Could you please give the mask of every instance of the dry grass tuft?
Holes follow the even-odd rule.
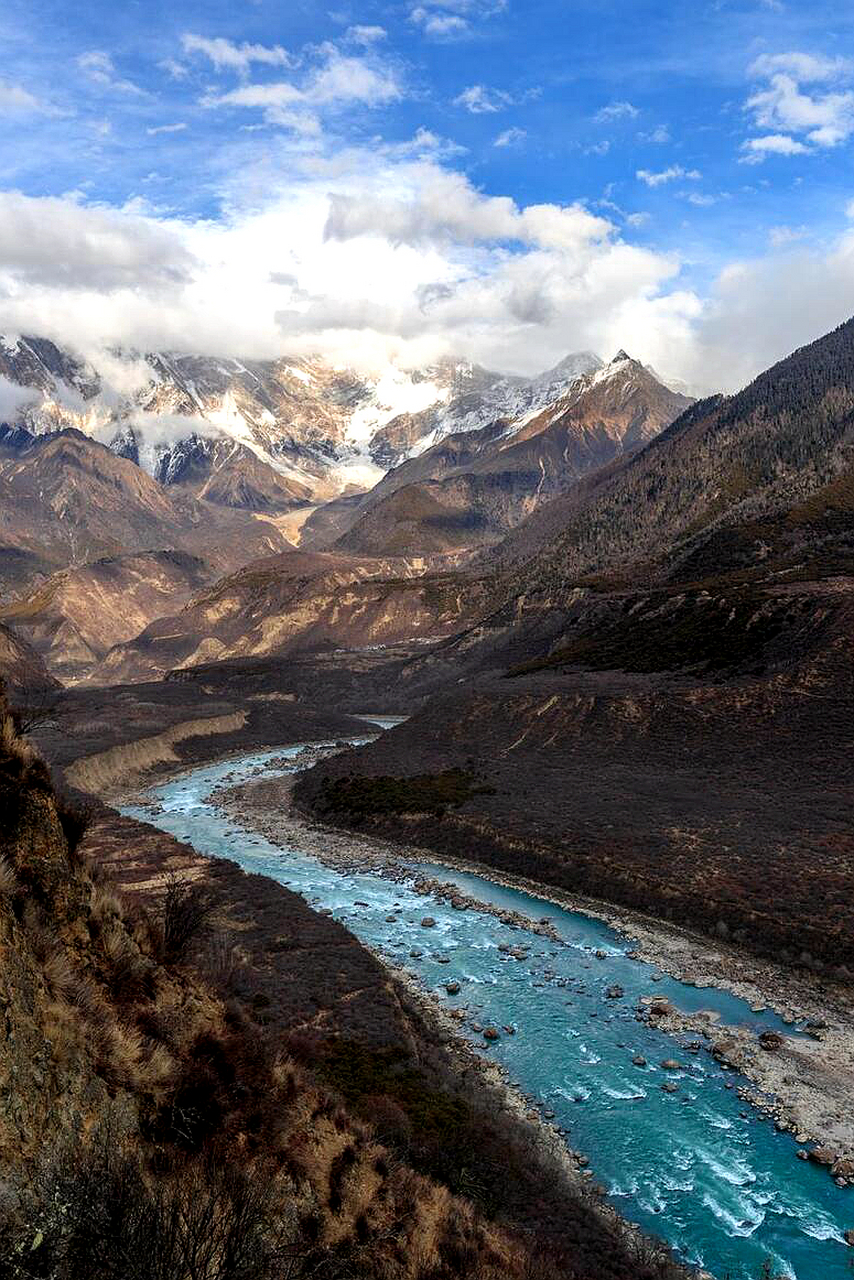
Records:
[[[6,857],[0,857],[0,899],[13,897],[18,887],[18,879],[14,869]]]
[[[49,991],[55,1000],[68,1004],[73,1003],[77,988],[77,976],[66,951],[58,946],[46,959],[43,966],[43,974],[45,983]]]

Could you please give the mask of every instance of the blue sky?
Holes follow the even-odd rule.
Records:
[[[64,3],[10,0],[0,20],[3,45],[0,222],[0,326],[72,332],[88,344],[111,340],[172,345],[240,346],[246,355],[313,346],[356,361],[425,359],[444,348],[510,367],[529,369],[571,347],[625,345],[697,385],[733,383],[854,311],[854,249],[849,250],[854,124],[854,9],[817,0],[600,1],[446,0],[343,4]]]

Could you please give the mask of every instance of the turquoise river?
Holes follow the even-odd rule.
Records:
[[[473,898],[538,919],[547,915],[558,929],[560,943],[505,925],[492,914],[457,910],[419,896],[412,887],[372,874],[333,869],[297,847],[279,847],[219,814],[208,798],[225,777],[235,783],[249,779],[271,759],[278,763],[265,777],[283,771],[301,749],[294,747],[244,756],[193,769],[151,789],[123,812],[155,824],[208,855],[232,858],[248,871],[265,874],[330,912],[368,946],[413,974],[444,1004],[466,1003],[484,1023],[517,1028],[487,1049],[480,1035],[460,1029],[505,1067],[511,1081],[567,1129],[573,1148],[585,1152],[596,1177],[622,1215],[669,1242],[683,1261],[706,1268],[719,1280],[759,1280],[763,1272],[805,1280],[851,1280],[851,1253],[842,1234],[854,1226],[854,1190],[838,1188],[826,1172],[795,1158],[795,1141],[735,1095],[739,1077],[721,1068],[708,1053],[688,1055],[678,1039],[635,1019],[634,1010],[641,995],[662,994],[681,1010],[715,1009],[724,1023],[786,1030],[773,1014],[753,1015],[747,1004],[726,992],[691,987],[665,976],[652,986],[653,967],[627,956],[633,944],[601,922],[473,875],[414,861],[411,870],[456,883]],[[498,948],[502,944],[518,945],[530,943],[529,958],[520,964]],[[437,922],[428,939],[418,926],[427,911]],[[605,989],[613,983],[624,988],[624,999],[605,999]],[[663,1071],[658,1064],[669,1058],[683,1062],[681,1071]],[[463,987],[453,1000],[443,988],[453,979]],[[667,1079],[679,1084],[678,1093],[660,1087]],[[636,1054],[646,1059],[646,1068],[632,1065]],[[412,958],[413,938],[424,955]]]

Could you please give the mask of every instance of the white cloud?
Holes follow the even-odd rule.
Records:
[[[305,134],[320,133],[319,113],[353,105],[377,107],[396,100],[402,96],[402,87],[392,66],[377,59],[345,54],[330,44],[322,47],[320,61],[303,76],[301,83],[286,81],[244,84],[226,93],[207,95],[201,102],[206,107],[230,106],[260,109],[266,121]]]
[[[180,238],[155,220],[120,210],[83,206],[74,199],[55,197],[31,197],[15,192],[0,192],[0,279],[6,277],[12,289],[33,286],[68,288],[88,288],[105,292],[128,288],[156,291],[188,279],[192,260]]]
[[[11,115],[42,114],[53,114],[53,110],[34,95],[19,85],[0,80],[0,111]]]
[[[654,188],[678,179],[691,180],[701,180],[702,174],[696,169],[686,170],[682,166],[676,165],[659,172],[652,172],[643,168],[636,172],[636,177],[650,187]]]
[[[788,156],[806,153],[808,149],[803,143],[787,135],[781,134],[770,134],[746,140],[742,145],[743,163],[759,163],[770,154]]]
[[[376,25],[359,25],[349,27],[345,34],[345,40],[364,46],[369,46],[387,38],[387,32],[383,27]]]
[[[423,4],[417,5],[411,9],[409,16],[412,23],[420,28],[426,37],[438,40],[452,40],[470,37],[484,21],[504,11],[507,6],[506,0],[428,0]]]
[[[749,70],[754,79],[765,81],[765,86],[746,99],[745,110],[751,114],[756,127],[770,132],[748,140],[743,147],[753,162],[758,162],[768,154],[786,155],[801,154],[809,149],[808,144],[816,148],[832,148],[847,140],[854,131],[854,91],[843,86],[850,82],[851,66],[846,60],[796,52],[774,55],[763,55],[755,60]]]
[[[600,123],[608,123],[624,119],[636,118],[639,113],[638,109],[628,101],[613,101],[600,109],[595,115],[594,120]]]
[[[511,147],[522,142],[527,136],[526,130],[518,127],[514,126],[503,131],[494,139],[493,146],[501,148]]]
[[[453,240],[463,243],[510,241],[547,248],[571,249],[608,237],[610,224],[577,204],[566,206],[551,204],[531,205],[520,209],[509,197],[486,196],[475,190],[464,175],[423,164],[405,197],[396,197],[388,193],[357,195],[332,195],[324,235],[329,240],[348,241],[360,236],[383,235],[394,243],[417,244]]]
[[[144,91],[132,82],[117,75],[111,56],[103,50],[91,50],[77,57],[77,65],[89,80],[105,89],[136,95],[143,95]]]
[[[178,122],[147,128],[146,133],[150,136],[155,136],[163,134],[177,133],[186,130],[188,126],[185,122]]]
[[[410,368],[449,354],[468,356],[492,367],[530,373],[555,362],[569,349],[630,350],[640,358],[705,390],[734,388],[795,347],[832,327],[848,315],[854,295],[854,229],[828,251],[793,249],[778,237],[765,257],[729,265],[703,298],[682,284],[679,257],[626,242],[615,222],[576,205],[526,205],[479,191],[427,140],[333,151],[279,136],[257,147],[257,162],[234,167],[223,195],[225,212],[219,221],[171,219],[143,207],[120,210],[89,206],[73,198],[0,197],[0,331],[37,332],[78,349],[102,366],[105,348],[186,350],[257,358],[317,353],[342,363],[375,369],[390,360]],[[627,229],[641,224],[642,213],[622,218]]]
[[[509,94],[502,90],[488,87],[482,84],[475,84],[464,89],[453,101],[454,105],[461,106],[473,114],[496,113],[504,109],[514,101]]]
[[[807,234],[807,228],[802,226],[797,228],[783,225],[771,228],[769,232],[769,242],[773,248],[778,248],[783,247],[804,239]]]
[[[185,53],[190,55],[199,54],[205,57],[219,70],[230,70],[242,75],[248,73],[253,64],[286,67],[291,65],[291,60],[285,49],[278,45],[272,47],[244,42],[239,45],[223,37],[208,38],[192,33],[185,33],[180,40]]]
[[[13,424],[18,421],[21,409],[27,404],[39,400],[40,396],[39,392],[19,385],[0,375],[0,424]]]
[[[639,133],[638,136],[641,141],[661,145],[671,142],[671,135],[669,129],[666,125],[660,125],[651,131],[646,133]]]
[[[470,28],[468,21],[457,14],[450,14],[418,6],[411,11],[410,20],[416,25],[420,26],[426,36],[439,39],[445,39],[463,36],[469,34]]]

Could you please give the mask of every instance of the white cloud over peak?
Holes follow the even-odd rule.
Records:
[[[446,355],[466,356],[492,367],[533,374],[574,349],[614,350],[622,348],[703,390],[732,389],[796,346],[846,318],[854,291],[854,229],[827,250],[791,247],[786,230],[774,229],[768,256],[727,266],[704,298],[684,286],[678,256],[629,242],[642,213],[611,220],[576,204],[526,204],[476,189],[435,136],[423,131],[409,142],[332,150],[327,143],[309,148],[283,134],[257,148],[257,168],[248,162],[231,172],[219,220],[170,218],[142,206],[116,210],[69,197],[33,198],[10,192],[0,198],[0,331],[41,333],[103,361],[103,348],[167,349],[258,358],[315,353],[345,364],[378,370],[390,361],[410,368]]]
[[[0,424],[13,422],[18,419],[21,408],[26,404],[36,401],[40,398],[40,393],[33,389],[21,386],[0,375]]]

